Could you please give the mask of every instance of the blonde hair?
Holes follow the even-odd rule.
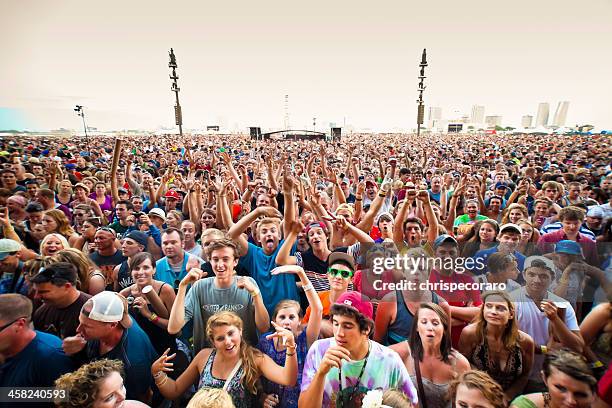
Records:
[[[78,276],[77,289],[89,294],[89,284],[90,276],[96,271],[97,267],[90,258],[81,251],[75,248],[68,248],[58,252],[51,257],[52,262],[67,262],[73,264],[77,269]]]
[[[56,387],[61,390],[65,390],[68,397],[66,400],[56,401],[56,406],[63,408],[88,408],[93,407],[98,393],[100,384],[110,375],[114,372],[118,372],[123,378],[123,363],[118,360],[101,359],[84,365],[75,371],[61,376],[55,382]]]
[[[273,311],[272,318],[272,320],[275,320],[278,313],[281,309],[288,308],[292,307],[296,309],[299,316],[303,315],[302,314],[300,303],[294,300],[287,299],[279,302],[275,307]]]
[[[453,407],[455,405],[457,390],[459,385],[463,385],[469,389],[476,389],[480,391],[488,402],[495,408],[505,408],[508,406],[504,392],[501,386],[495,381],[491,377],[488,373],[476,370],[470,370],[461,374],[456,380],[452,381],[449,390],[450,399]]]
[[[215,388],[210,388],[206,387],[199,390],[192,398],[189,402],[186,408],[235,408],[231,397],[226,390]]]
[[[241,335],[241,341],[239,353],[243,363],[243,374],[241,381],[244,387],[253,394],[257,395],[256,383],[261,375],[256,360],[262,357],[262,352],[248,345]],[[237,328],[242,332],[243,328],[243,323],[240,317],[236,313],[225,311],[215,313],[215,314],[209,318],[206,327],[206,333],[212,344],[214,344],[213,329],[226,326],[233,326]]]
[[[46,215],[54,219],[54,220],[57,225],[57,230],[55,231],[62,235],[66,238],[68,238],[74,234],[74,230],[70,225],[69,221],[65,214],[61,210],[57,209],[52,209],[44,212],[43,216]]]
[[[51,239],[51,238],[55,238],[59,240],[62,245],[63,249],[71,248],[66,238],[62,235],[58,233],[50,233],[45,236],[41,242],[40,245],[41,254],[45,256],[47,256],[47,254],[43,254],[42,252],[47,241]]]

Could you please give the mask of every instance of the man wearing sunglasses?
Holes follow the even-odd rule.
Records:
[[[24,279],[24,264],[19,258],[21,247],[19,243],[11,239],[0,239],[0,294],[9,293],[19,293],[27,295],[28,291],[28,287]]]
[[[51,387],[59,376],[74,369],[71,358],[65,355],[61,350],[62,342],[58,337],[32,329],[30,319],[32,312],[32,302],[23,295],[15,294],[2,294],[0,300],[0,387]]]
[[[78,290],[76,286],[78,277],[76,266],[66,262],[57,262],[46,267],[30,279],[35,291],[35,299],[43,301],[43,305],[36,310],[32,318],[35,329],[63,338],[75,335],[79,322],[79,316],[82,306],[91,296]]]
[[[331,307],[341,295],[347,292],[349,286],[353,281],[355,270],[354,260],[352,256],[342,252],[333,252],[329,255],[328,262],[329,266],[327,270],[327,278],[331,289],[327,291],[322,291],[317,293],[323,306],[323,319],[320,331],[320,337],[325,338],[333,336],[333,328],[330,319],[330,311]],[[305,311],[304,323],[308,323],[311,311],[309,306]]]

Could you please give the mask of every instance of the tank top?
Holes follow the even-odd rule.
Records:
[[[120,265],[118,273],[118,281],[117,283],[120,291],[126,288],[131,286],[134,282],[128,267],[128,262],[124,260]]]
[[[244,365],[242,365],[236,373],[230,380],[230,383],[226,390],[230,395],[236,408],[248,408],[255,407],[256,396],[250,393],[243,385],[241,380],[244,374]],[[222,389],[225,386],[226,380],[217,378],[212,375],[212,368],[214,360],[217,351],[213,349],[200,376],[198,387],[198,389],[206,387]]]
[[[522,361],[522,355],[520,347],[517,343],[510,352],[504,370],[502,370],[498,360],[491,361],[488,343],[486,340],[482,343],[477,345],[469,358],[470,362],[477,368],[482,371],[487,372],[494,380],[500,384],[505,392],[521,375],[523,370]]]
[[[144,317],[137,309],[130,305],[128,310],[130,314],[147,335],[156,350],[159,354],[163,354],[166,349],[170,348],[172,353],[176,350],[177,346],[176,345],[175,337],[171,335],[164,329],[158,326],[147,318]],[[158,297],[166,283],[164,282],[160,287],[157,293]],[[151,311],[153,311],[151,304],[147,303]]]
[[[448,391],[451,383],[440,383],[442,384],[435,383],[426,378],[421,377],[423,385],[424,393],[426,397],[427,408],[451,408],[451,402],[448,396]],[[417,381],[416,375],[409,375],[413,383],[416,387]]]
[[[413,322],[414,315],[410,311],[407,306],[401,291],[396,289],[396,300],[397,308],[395,320],[388,328],[387,333],[386,345],[390,345],[399,343],[408,339],[409,337]],[[439,305],[439,298],[435,292],[431,292],[432,296],[432,302]]]

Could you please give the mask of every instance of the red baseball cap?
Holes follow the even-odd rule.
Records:
[[[357,310],[358,312],[373,321],[373,306],[366,296],[359,292],[355,291],[349,291],[342,294],[334,303],[351,307]]]
[[[169,190],[165,195],[164,197],[167,198],[172,198],[177,200],[177,202],[180,198],[179,194],[174,190]]]

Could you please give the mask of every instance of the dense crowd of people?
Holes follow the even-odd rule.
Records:
[[[33,137],[0,140],[0,388],[9,394],[0,396],[2,406],[121,407],[300,407],[543,408],[612,407],[612,179],[610,137],[606,135],[543,136],[354,134],[339,141],[251,140],[241,136],[186,136],[72,139]],[[53,396],[20,392],[28,387],[52,387]]]

